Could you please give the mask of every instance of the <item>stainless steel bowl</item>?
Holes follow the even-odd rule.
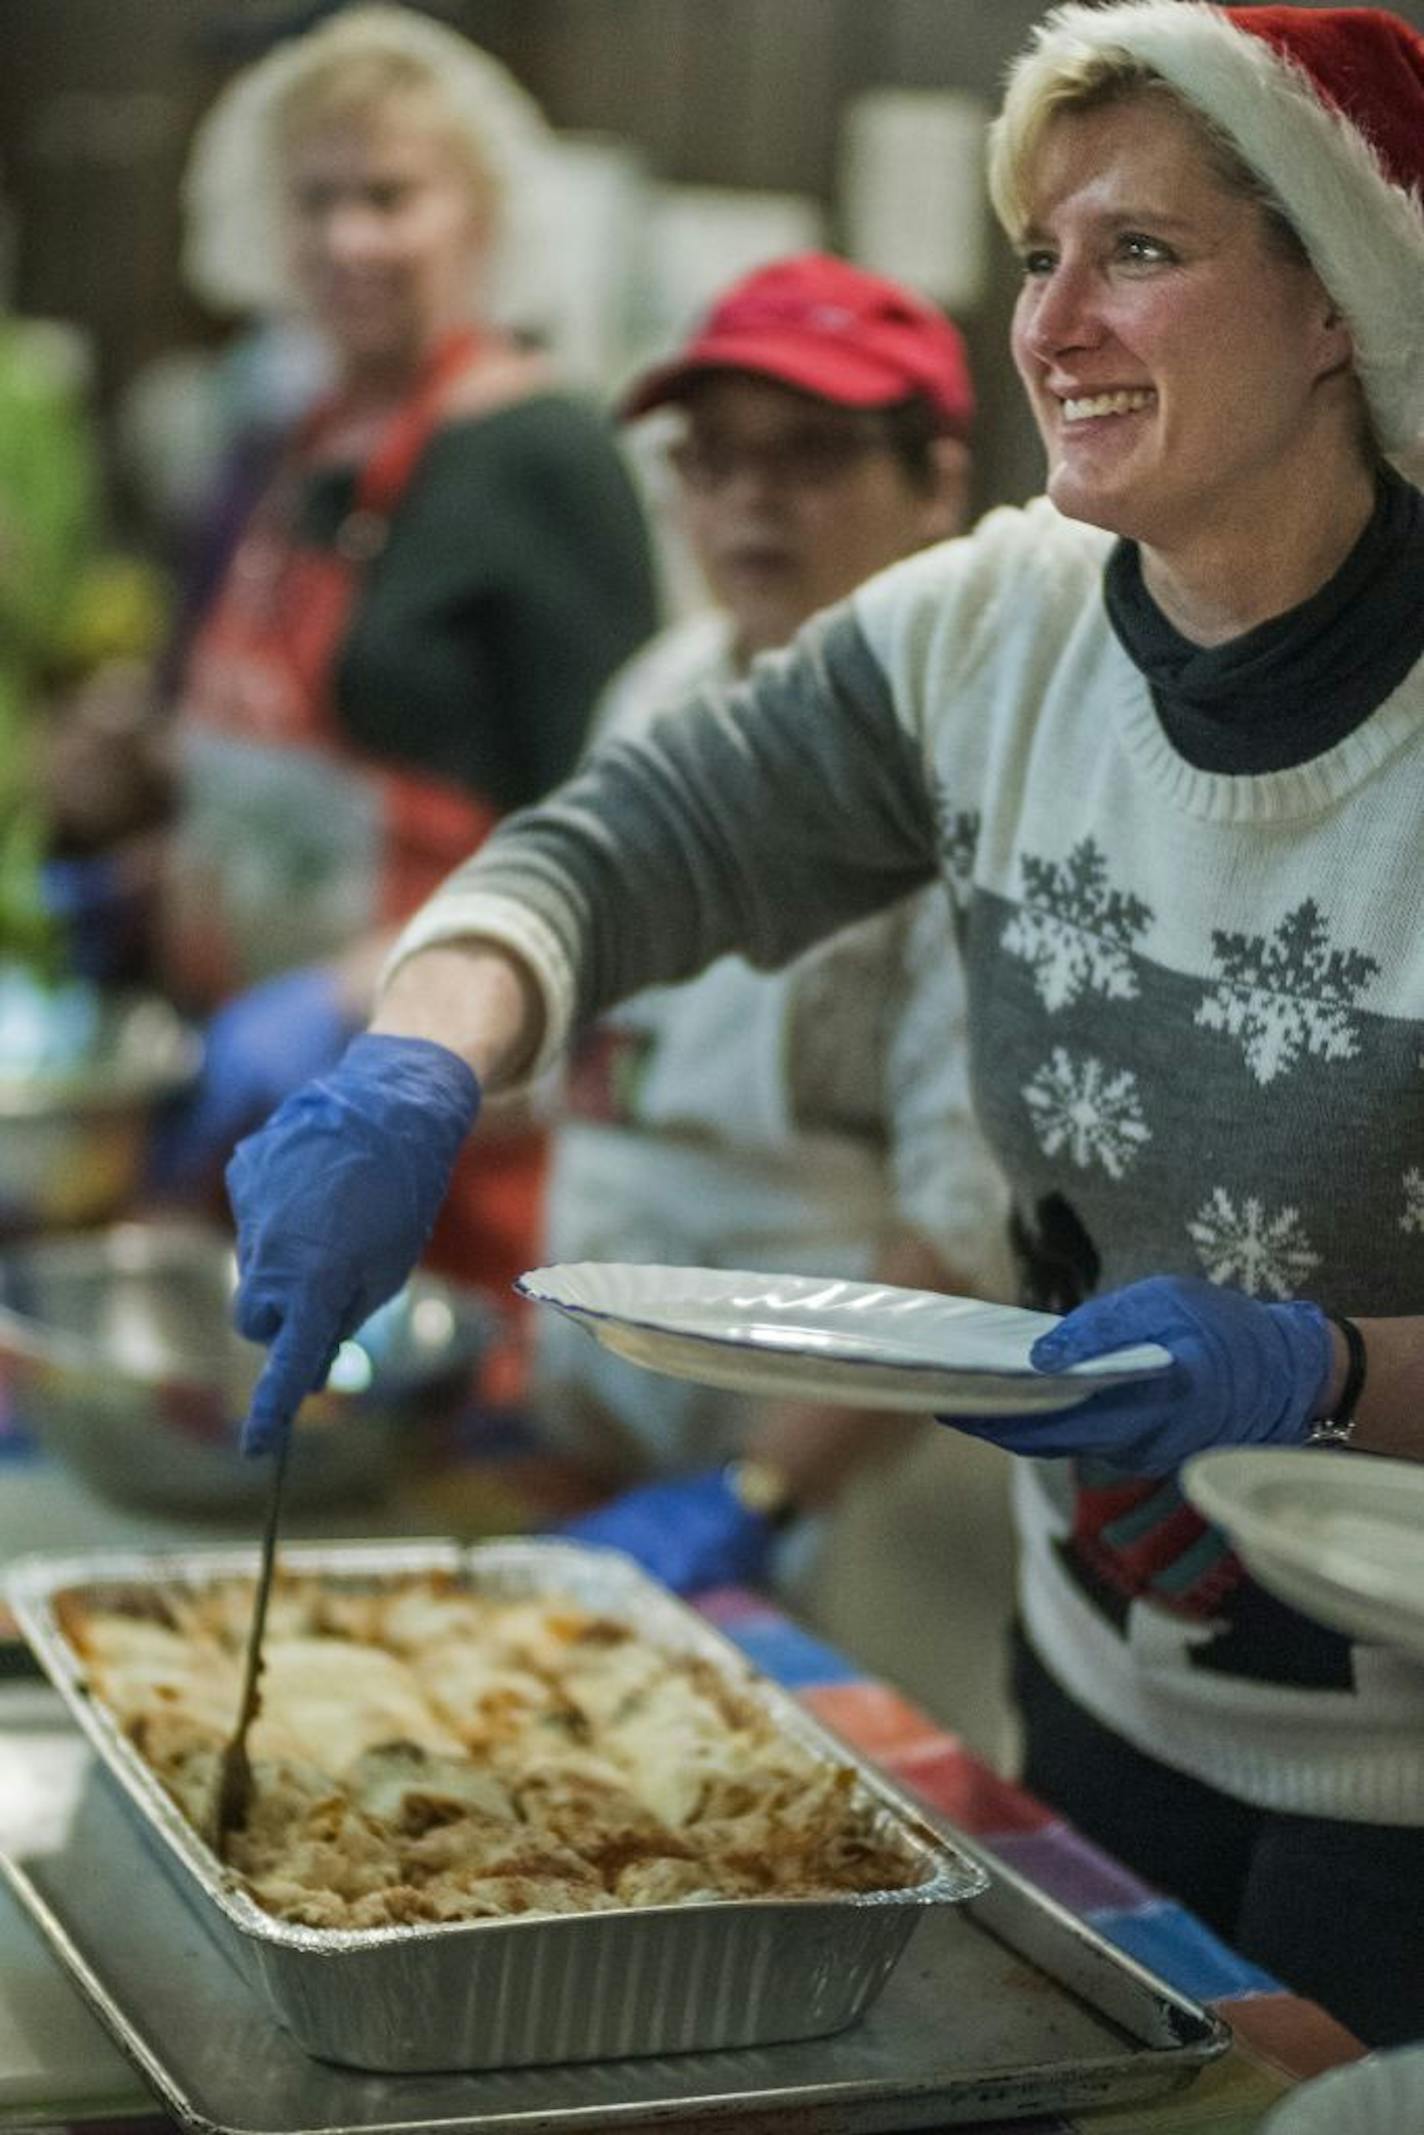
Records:
[[[236,1270],[229,1238],[207,1225],[176,1221],[122,1224],[90,1234],[17,1243],[0,1252],[0,1362],[17,1416],[46,1450],[73,1466],[101,1494],[121,1502],[174,1512],[239,1513],[262,1501],[268,1464],[245,1461],[238,1452],[237,1432],[266,1353],[235,1334],[229,1317]],[[291,1451],[287,1486],[289,1502],[337,1502],[374,1495],[388,1479],[402,1436],[449,1413],[468,1392],[472,1370],[489,1337],[491,1312],[478,1296],[420,1274],[341,1348],[324,1391],[303,1405]]]
[[[132,1203],[141,1184],[155,1109],[194,1083],[203,1054],[199,1037],[169,1004],[154,994],[105,995],[73,985],[46,993],[11,973],[4,997],[8,1012],[23,1002],[25,1027],[20,1042],[12,1042],[0,1046],[0,1233],[12,1236],[79,1227],[111,1220]],[[66,1020],[61,1011],[77,1001],[85,1013]],[[54,1020],[46,1025],[47,1002]]]

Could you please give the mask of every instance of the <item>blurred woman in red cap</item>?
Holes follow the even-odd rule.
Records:
[[[1378,2043],[1419,2035],[1424,1996],[1424,1667],[1315,1623],[1260,1588],[1178,1487],[1182,1464],[1211,1446],[1339,1444],[1424,1459],[1424,853],[1424,498],[1405,473],[1424,447],[1424,37],[1384,10],[1126,0],[1053,12],[1014,71],[993,145],[993,194],[1024,268],[1012,349],[1047,451],[1047,494],[876,578],[732,691],[597,756],[553,804],[514,823],[413,922],[368,1034],[330,1080],[239,1152],[232,1172],[247,1254],[241,1322],[275,1340],[252,1434],[260,1443],[316,1374],[354,1296],[377,1290],[407,1263],[479,1095],[549,1057],[573,1024],[641,984],[684,976],[733,945],[771,965],[939,875],[953,895],[966,966],[975,1107],[1011,1184],[1024,1299],[1067,1314],[1031,1351],[1035,1366],[1057,1371],[1147,1340],[1166,1349],[1168,1368],[1047,1415],[952,1420],[1029,1456],[1018,1469],[1024,1639],[1019,1664],[1031,1786],[1153,1882],[1184,1897],[1244,1953]],[[398,1169],[408,1198],[399,1217],[360,1216],[359,1178]],[[354,1166],[338,1212],[317,1203],[324,1135]]]
[[[546,1259],[657,1262],[718,1268],[763,1267],[988,1295],[1008,1294],[1002,1186],[971,1118],[964,1067],[962,979],[944,899],[930,890],[773,974],[726,956],[690,985],[644,992],[593,1028],[574,1055],[548,1177]],[[872,573],[965,525],[973,396],[962,339],[940,311],[894,281],[815,252],[764,265],[725,291],[676,356],[635,382],[623,404],[630,419],[663,410],[677,425],[668,447],[687,541],[718,606],[673,624],[615,679],[594,730],[599,741],[636,736],[701,688],[727,686]],[[767,1403],[637,1370],[551,1312],[536,1323],[534,1391],[546,1428],[616,1479],[664,1475],[594,1514],[570,1532],[633,1550],[680,1590],[762,1575],[774,1555],[778,1579],[807,1577],[824,1516],[853,1472],[906,1447],[907,1432],[828,1403]]]

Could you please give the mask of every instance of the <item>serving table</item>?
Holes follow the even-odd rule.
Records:
[[[699,1596],[701,1609],[765,1672],[793,1692],[824,1722],[1003,1863],[1182,1993],[1224,2015],[1234,2035],[1230,2048],[1169,2098],[1012,2122],[1025,2135],[1256,2135],[1270,2107],[1300,2081],[1361,2054],[1360,2044],[1317,2006],[1297,1998],[1222,1943],[1183,1908],[1151,1890],[988,1766],[885,1681],[876,1680],[761,1597],[738,1589]],[[0,2128],[66,2128],[92,2135],[120,2122],[126,2135],[169,2135],[173,2125],[88,2008],[10,1892],[0,1889]],[[399,1499],[327,1522],[304,1520],[299,1531],[460,1533],[465,1537],[537,1523],[568,1503],[570,1482],[512,1417],[485,1417],[444,1449],[444,1458],[413,1476]],[[105,1507],[25,1444],[0,1432],[0,1564],[31,1549],[226,1539],[228,1530],[187,1527]],[[8,1799],[45,1790],[47,1756],[56,1782],[73,1748],[70,1732],[19,1647],[0,1645],[0,1844]],[[980,2135],[1012,2135],[1008,2123],[977,2122]],[[593,2084],[585,2124],[592,2135],[600,2123]]]

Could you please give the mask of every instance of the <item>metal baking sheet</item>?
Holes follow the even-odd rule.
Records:
[[[282,1552],[287,1569],[363,1584],[439,1570],[499,1598],[561,1596],[633,1623],[652,1643],[704,1659],[764,1708],[776,1729],[821,1760],[856,1771],[856,1790],[880,1836],[898,1842],[921,1867],[921,1879],[902,1888],[807,1899],[763,1898],[358,1930],[317,1930],[276,1919],[254,1903],[183,1817],[101,1702],[86,1693],[82,1665],[57,1620],[57,1597],[80,1589],[134,1590],[256,1572],[253,1549],[30,1559],[15,1568],[7,1589],[24,1630],[161,1863],[242,1976],[308,2052],[357,2068],[395,2072],[518,2067],[824,2036],[855,2020],[882,1989],[922,1911],[958,1902],[983,1887],[985,1872],[932,1827],[910,1800],[748,1663],[730,1642],[623,1556],[560,1542],[304,1545]]]
[[[1230,2042],[1226,2024],[1125,1957],[997,1862],[983,1897],[925,1914],[885,1990],[862,2021],[830,2038],[749,2049],[480,2074],[367,2076],[308,2057],[241,1982],[173,1889],[131,1844],[123,1808],[76,1733],[74,1786],[56,1790],[69,1807],[3,1837],[10,1850],[0,1868],[72,1976],[169,2112],[203,2135],[448,2135],[591,2135],[594,2130],[638,2130],[683,2135],[735,2125],[738,2135],[873,2135],[873,2131],[947,2126],[1151,2100],[1184,2086]]]

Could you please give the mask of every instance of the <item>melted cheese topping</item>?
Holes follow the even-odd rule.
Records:
[[[535,1912],[550,1913],[764,1895],[807,1896],[905,1886],[921,1872],[910,1854],[876,1830],[873,1806],[856,1791],[853,1771],[815,1756],[777,1730],[763,1704],[703,1658],[662,1650],[628,1626],[561,1600],[498,1601],[435,1574],[349,1585],[279,1574],[269,1611],[260,1711],[249,1740],[257,1789],[248,1827],[229,1838],[230,1861],[259,1905],[290,1921],[345,1928]],[[77,1591],[61,1597],[60,1619],[101,1697],[196,1827],[207,1828],[219,1755],[235,1720],[252,1594],[251,1581],[223,1580],[208,1587]]]

